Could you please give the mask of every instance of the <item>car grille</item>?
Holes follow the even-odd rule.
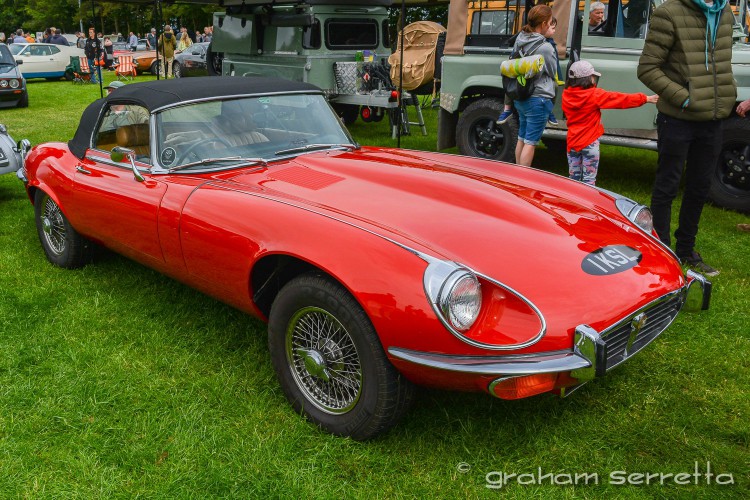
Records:
[[[604,331],[601,335],[606,347],[606,369],[610,370],[623,362],[649,344],[665,330],[676,317],[684,303],[685,291],[681,289],[658,299],[636,313]],[[640,319],[644,322],[640,328],[634,325]]]

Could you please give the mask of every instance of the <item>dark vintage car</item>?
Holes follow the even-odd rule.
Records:
[[[0,44],[0,108],[15,107],[27,107],[29,103],[26,82],[18,66],[23,63],[23,60],[17,62],[6,44]]]
[[[209,43],[196,43],[175,55],[173,67],[173,74],[175,78],[198,76],[207,76],[208,72],[206,60],[206,56]]]
[[[87,107],[71,142],[40,144],[24,154],[24,166],[18,171],[33,205],[41,247],[51,263],[72,269],[89,263],[93,244],[102,245],[267,321],[270,359],[291,406],[327,431],[357,439],[368,439],[393,426],[408,408],[417,385],[485,393],[508,400],[544,393],[565,394],[630,359],[665,331],[686,304],[693,309],[707,308],[711,283],[692,271],[685,275],[673,253],[655,237],[648,208],[621,196],[542,171],[494,161],[435,153],[360,146],[350,137],[318,88],[304,83],[264,78],[202,77],[129,84]]]

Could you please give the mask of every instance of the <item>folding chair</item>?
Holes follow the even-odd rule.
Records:
[[[76,68],[74,63],[73,74],[74,76],[73,83],[81,83],[79,84],[87,83],[91,83],[91,71],[86,57],[80,56],[78,58],[78,68]]]
[[[119,80],[123,80],[128,79],[132,80],[137,74],[134,62],[133,61],[133,56],[125,55],[120,55],[118,58],[118,63],[114,66],[116,75]]]

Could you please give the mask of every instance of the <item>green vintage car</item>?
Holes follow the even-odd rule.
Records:
[[[499,71],[501,61],[508,58],[511,50],[510,38],[521,23],[507,29],[495,24],[523,18],[523,12],[535,3],[519,0],[484,2],[468,2],[464,0],[451,0],[447,39],[443,64],[440,102],[438,150],[457,145],[462,154],[513,162],[517,130],[516,120],[510,120],[502,125],[496,125],[495,120],[502,109],[504,92]],[[555,38],[559,47],[567,47],[560,62],[563,72],[574,59],[590,60],[601,74],[600,86],[609,90],[629,93],[638,92],[651,93],[637,78],[636,71],[652,11],[665,0],[605,0],[606,26],[601,33],[589,33],[583,26],[583,13],[588,12],[591,1],[556,0],[552,3],[553,13],[559,20]],[[722,154],[716,168],[710,195],[716,205],[750,213],[750,121],[734,115],[726,121]],[[602,115],[605,132],[600,143],[656,150],[655,105],[625,110],[603,110]],[[738,103],[750,97],[750,46],[747,42],[747,0],[731,0],[736,21],[733,70],[738,89]],[[566,133],[565,120],[560,120],[560,126],[546,129],[543,139],[547,147],[563,150]],[[555,115],[562,118],[561,99],[557,99]],[[514,15],[498,15],[498,9]]]

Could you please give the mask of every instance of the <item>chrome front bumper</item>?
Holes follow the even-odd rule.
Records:
[[[578,380],[581,384],[600,376],[630,358],[657,338],[672,322],[683,308],[694,311],[708,309],[711,295],[711,283],[698,273],[687,271],[687,284],[681,289],[668,293],[600,332],[587,325],[580,325],[575,328],[574,344],[571,350],[519,355],[493,356],[456,356],[415,351],[394,347],[388,348],[388,353],[395,358],[427,368],[470,375],[495,377],[502,379],[540,374],[569,372],[570,376]]]

